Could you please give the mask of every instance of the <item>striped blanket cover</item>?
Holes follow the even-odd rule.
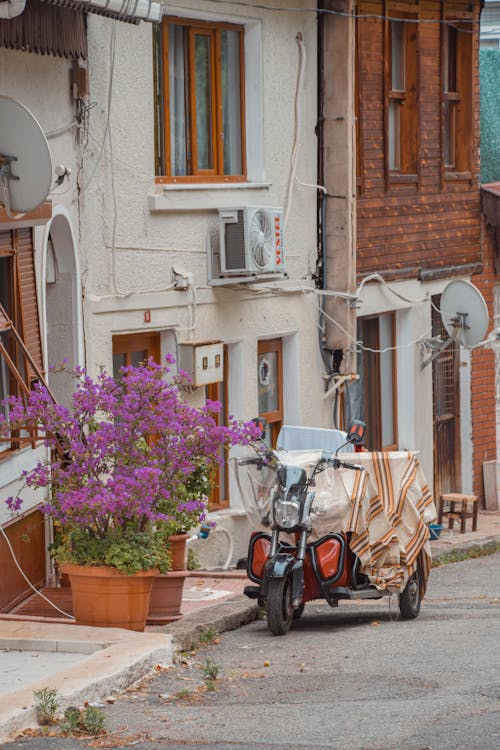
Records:
[[[351,548],[360,559],[363,571],[379,589],[396,593],[403,589],[419,563],[421,567],[421,595],[425,595],[426,585],[431,566],[431,557],[428,524],[436,520],[436,511],[433,499],[417,457],[410,452],[369,452],[356,454],[356,461],[365,467],[365,472],[351,472],[351,484],[350,491],[351,509],[345,524],[345,530],[351,532]]]

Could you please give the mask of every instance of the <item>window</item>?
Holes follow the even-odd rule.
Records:
[[[393,450],[397,448],[396,380],[395,369],[395,350],[390,347],[395,347],[395,317],[392,312],[378,317],[363,318],[358,321],[358,340],[362,341],[364,348],[358,356],[359,394],[361,402],[360,417],[367,423],[366,444],[369,450]]]
[[[42,359],[33,256],[32,233],[30,229],[0,232],[0,401],[12,395],[21,396],[29,392],[32,382],[41,375]],[[12,433],[7,441],[0,441],[0,453],[4,454],[8,451],[20,448],[26,442],[29,436],[23,433]],[[4,417],[8,417],[8,406],[0,406],[0,412]]]
[[[442,125],[443,141],[442,148],[444,168],[446,172],[468,173],[471,168],[472,129],[472,45],[473,37],[471,24],[467,23],[442,24]]]
[[[113,336],[113,377],[118,379],[120,374],[120,369],[125,366],[137,366],[151,358],[158,363],[160,362],[160,335],[157,333],[139,333],[137,334]]]
[[[418,63],[418,24],[402,19],[387,21],[387,70],[386,139],[386,163],[389,179],[402,175],[407,179],[411,176],[416,176],[418,167],[418,109],[417,105]]]
[[[282,358],[282,339],[258,341],[258,359],[257,364],[258,386],[258,404],[259,416],[264,417],[267,422],[265,440],[268,445],[275,446],[279,432],[283,423],[283,381]]]
[[[165,176],[168,181],[235,181],[245,179],[244,98],[243,27],[227,24],[207,23],[167,17],[163,21],[158,40],[156,60],[158,101],[157,136],[157,173]]]

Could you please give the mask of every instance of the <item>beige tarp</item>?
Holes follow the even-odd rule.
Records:
[[[362,562],[362,570],[379,589],[394,592],[402,591],[420,556],[423,576],[422,593],[423,595],[431,563],[428,524],[436,520],[435,506],[417,457],[411,452],[364,452],[337,456],[349,462],[363,465],[365,472],[342,468],[337,470],[330,468],[317,475],[314,501],[312,505],[311,519],[313,530],[310,537],[312,541],[331,531],[350,531],[350,546]],[[272,519],[271,500],[277,471],[272,467],[239,466],[236,460],[236,475],[247,514],[255,530],[264,528],[263,519]],[[320,451],[283,451],[278,453],[280,462],[308,468],[314,466],[321,455]]]

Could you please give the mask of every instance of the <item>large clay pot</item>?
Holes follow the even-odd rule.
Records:
[[[183,534],[168,536],[168,542],[171,553],[171,570],[174,571],[187,570],[187,539],[189,538],[189,534],[185,533]]]
[[[116,627],[139,631],[144,631],[149,606],[152,583],[158,572],[157,570],[144,571],[131,575],[121,573],[111,566],[82,566],[69,564],[61,567],[61,572],[68,575],[72,591],[73,613],[77,624],[99,627]]]
[[[186,571],[175,571],[164,574],[157,575],[153,581],[151,592],[149,611],[146,621],[148,625],[162,625],[179,620],[182,616],[181,609],[183,589],[186,576]]]

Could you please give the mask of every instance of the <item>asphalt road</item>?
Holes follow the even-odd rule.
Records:
[[[286,637],[272,637],[264,619],[220,636],[220,640],[181,657],[178,665],[143,681],[104,709],[111,734],[99,739],[27,738],[3,745],[4,750],[82,750],[89,747],[132,747],[142,750],[162,750],[181,747],[185,750],[258,750],[311,749],[338,750],[500,750],[500,554],[433,569],[420,616],[416,621],[400,621],[396,601],[342,604],[335,610],[320,602],[310,604]],[[217,678],[207,687],[206,676],[218,670]]]

